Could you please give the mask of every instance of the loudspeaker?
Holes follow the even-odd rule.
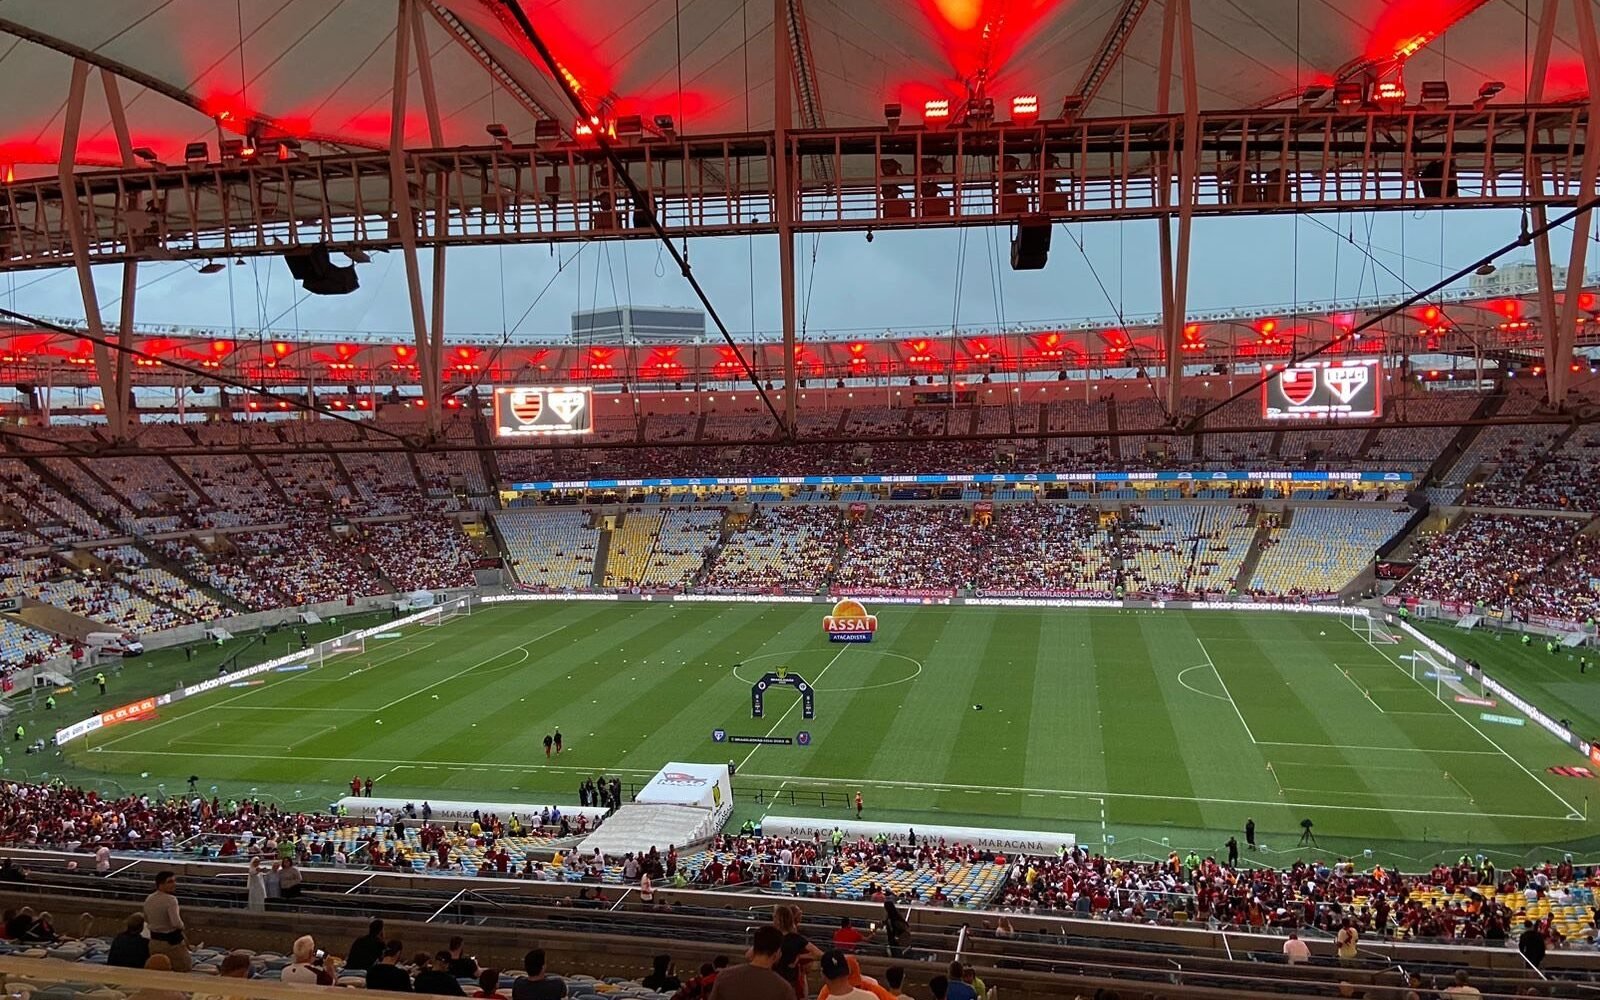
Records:
[[[314,294],[325,295],[348,294],[360,288],[354,265],[338,266],[333,264],[325,247],[317,246],[288,252],[283,256],[292,276],[301,282],[306,291]]]
[[[1430,199],[1454,198],[1458,197],[1458,182],[1454,171],[1445,159],[1427,161],[1417,172],[1419,186],[1422,197]]]
[[[1032,216],[1020,222],[1011,246],[1011,265],[1014,270],[1033,270],[1045,268],[1051,243],[1052,227],[1048,218],[1043,216]]]

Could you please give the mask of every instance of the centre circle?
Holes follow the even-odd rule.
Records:
[[[856,655],[864,654],[900,660],[907,664],[909,672],[904,676],[873,684],[842,687],[827,685],[818,686],[807,679],[814,691],[821,693],[849,693],[888,687],[909,682],[917,678],[924,671],[922,662],[910,656],[885,650],[862,649],[858,646]],[[740,666],[747,668],[747,672],[756,675],[748,676],[741,673],[739,667],[732,668],[731,674],[737,679],[748,684],[756,685],[767,671],[748,671],[749,666],[754,663],[812,654],[817,650],[796,650],[792,651],[756,654],[742,659]]]

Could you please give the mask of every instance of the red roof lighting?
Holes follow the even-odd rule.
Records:
[[[942,124],[948,122],[950,115],[950,101],[942,98],[927,100],[924,105],[924,121],[928,124]]]

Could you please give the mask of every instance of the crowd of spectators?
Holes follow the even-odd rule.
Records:
[[[969,585],[976,568],[982,530],[972,525],[970,512],[962,507],[876,507],[851,514],[844,530],[844,540],[834,582],[840,590],[860,592],[935,589],[951,591]]]
[[[312,838],[331,829],[335,823],[329,816],[282,811],[273,803],[247,799],[224,802],[195,795],[162,799],[144,795],[108,796],[58,782],[48,784],[0,783],[0,843],[24,846],[43,846],[94,854],[96,870],[108,870],[111,850],[169,850],[179,843],[203,836],[214,843],[224,856],[246,857],[257,854],[278,858],[281,844],[309,845]]]
[[[1246,930],[1315,928],[1333,936],[1346,926],[1370,937],[1503,942],[1522,930],[1526,914],[1542,900],[1567,898],[1573,885],[1594,885],[1595,871],[1575,869],[1570,860],[1497,870],[1491,861],[1439,864],[1424,873],[1404,874],[1380,865],[1362,870],[1346,859],[1333,863],[1298,861],[1286,868],[1221,863],[1214,857],[1173,852],[1163,861],[1131,862],[1090,855],[1080,847],[1057,858],[1015,858],[998,905],[1018,912],[1061,913],[1119,921],[1164,924],[1185,921]],[[1569,937],[1546,915],[1537,918],[1540,931],[1555,946]],[[1596,928],[1593,920],[1585,933],[1592,941]]]
[[[756,506],[742,522],[734,525],[703,581],[702,589],[714,593],[746,593],[782,590],[814,594],[821,588],[834,561],[842,535],[840,510],[832,506]]]
[[[474,549],[458,522],[445,516],[422,514],[399,521],[373,521],[359,526],[363,536],[362,549],[369,554],[379,572],[402,593],[418,590],[434,590],[470,586],[473,582]]]
[[[986,544],[973,581],[978,594],[989,596],[1057,596],[1062,595],[1109,596],[1117,585],[1110,533],[1101,526],[1096,510],[1080,506],[1046,505],[1031,510],[1002,508],[994,512]]]
[[[1509,609],[1520,619],[1535,615],[1566,621],[1584,621],[1593,616],[1597,601],[1590,583],[1600,562],[1595,540],[1577,533],[1583,522],[1575,518],[1484,514],[1471,514],[1449,530],[1420,533],[1413,542],[1412,555],[1416,565],[1396,589],[1401,597]]]

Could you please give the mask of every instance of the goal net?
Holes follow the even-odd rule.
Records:
[[[311,662],[317,666],[322,666],[327,660],[337,656],[349,654],[360,654],[366,652],[366,636],[358,632],[339,636],[316,644]]]
[[[1372,644],[1397,644],[1401,641],[1399,635],[1384,621],[1379,617],[1358,611],[1351,611],[1343,616],[1345,625]]]
[[[470,614],[471,600],[469,596],[463,596],[442,602],[434,607],[433,613],[428,614],[417,623],[426,626],[438,626]]]

